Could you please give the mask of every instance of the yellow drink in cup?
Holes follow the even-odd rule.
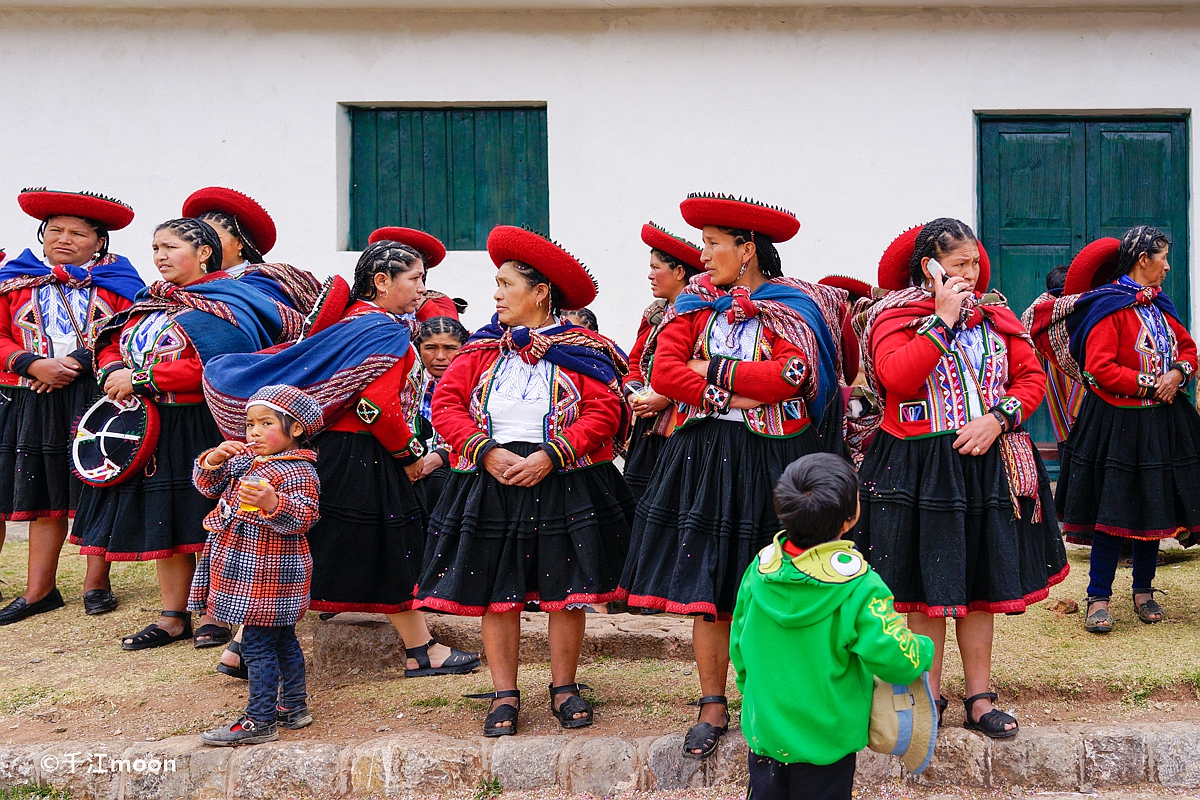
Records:
[[[241,485],[256,488],[265,488],[270,486],[270,482],[265,478],[257,476],[246,476],[241,479]],[[245,511],[256,511],[261,510],[256,506],[251,505],[241,501],[240,510]]]

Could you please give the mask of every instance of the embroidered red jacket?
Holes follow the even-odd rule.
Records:
[[[201,386],[202,364],[199,355],[183,328],[171,319],[186,310],[181,308],[178,312],[156,312],[134,315],[123,325],[121,331],[96,356],[96,371],[102,386],[108,372],[127,367],[133,370],[133,386],[136,394],[152,397],[158,403],[169,405],[187,405],[205,402]]]
[[[544,422],[545,440],[542,447],[558,470],[567,471],[609,461],[613,458],[613,438],[619,431],[623,416],[622,400],[605,384],[583,374],[554,365],[553,369],[551,409]],[[491,419],[486,409],[493,378],[501,357],[497,349],[481,349],[457,355],[438,383],[432,399],[432,424],[451,448],[451,467],[458,471],[474,471],[488,451],[501,444],[491,438]]]
[[[803,432],[811,423],[802,392],[818,379],[802,350],[763,326],[758,337],[756,360],[721,359],[727,369],[721,369],[713,384],[687,366],[691,359],[709,360],[709,326],[714,314],[710,309],[674,317],[659,334],[650,377],[653,390],[678,402],[677,428],[726,411],[733,393],[763,402],[762,406],[741,413],[749,430],[764,436],[789,437]]]
[[[1189,333],[1176,319],[1163,314],[1172,335],[1172,353],[1157,352],[1153,337],[1134,306],[1115,312],[1099,321],[1088,335],[1086,347],[1086,363],[1082,366],[1092,389],[1104,400],[1114,406],[1135,407],[1158,405],[1160,401],[1154,399],[1155,385],[1159,377],[1178,365],[1186,379],[1195,374],[1197,367],[1197,346]]]

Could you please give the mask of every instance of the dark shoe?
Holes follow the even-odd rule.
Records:
[[[489,693],[464,695],[465,698],[495,700],[510,698],[516,698],[516,705],[506,704],[494,705],[486,717],[484,723],[484,735],[488,738],[494,738],[513,735],[517,732],[517,726],[520,704],[520,690],[508,690],[494,691]],[[509,725],[500,725],[507,721]]]
[[[0,609],[0,625],[6,625],[15,623],[34,615],[51,611],[64,607],[65,603],[58,589],[54,588],[45,597],[33,603],[29,603],[22,597],[18,597],[2,609]]]
[[[277,723],[257,723],[244,716],[237,721],[226,726],[205,731],[200,736],[202,743],[215,746],[234,746],[246,744],[258,744],[279,740]]]
[[[559,720],[562,728],[567,729],[581,728],[593,724],[594,720],[593,710],[590,704],[579,695],[580,691],[591,688],[583,684],[574,683],[556,687],[549,686],[551,709],[553,716]],[[565,693],[572,694],[556,708],[554,702],[556,696]],[[575,714],[584,713],[584,717],[575,718]]]
[[[195,630],[193,637],[194,649],[206,649],[226,645],[232,639],[232,632],[230,628],[222,625],[209,623]]]
[[[1091,613],[1091,604],[1100,601],[1109,601],[1110,597],[1094,596],[1087,596],[1086,603],[1085,631],[1097,634],[1106,634],[1111,632],[1115,621],[1108,608],[1099,609]]]
[[[692,760],[705,760],[714,753],[717,747],[720,737],[726,733],[731,722],[727,709],[725,715],[726,720],[724,725],[719,727],[703,721],[699,721],[691,727],[685,736],[683,748],[683,757]],[[707,704],[717,703],[727,707],[728,703],[726,696],[705,696],[688,705],[700,707]],[[692,750],[701,750],[693,754]]]
[[[191,615],[187,612],[162,610],[161,616],[185,619],[183,631],[177,636],[172,636],[165,630],[153,623],[134,635],[123,637],[122,642],[122,649],[129,651],[134,651],[154,648],[192,637]]]
[[[279,727],[291,730],[296,730],[306,727],[312,723],[313,719],[312,715],[305,704],[302,703],[291,709],[285,709],[281,706],[277,706],[277,723]]]
[[[459,674],[466,674],[472,672],[481,666],[481,661],[478,653],[470,653],[451,648],[451,653],[438,668],[432,667],[428,655],[428,648],[438,642],[431,638],[426,644],[406,650],[405,658],[412,658],[419,664],[417,669],[405,669],[405,677],[410,678],[436,675]]]
[[[948,706],[948,699],[939,694],[939,698],[935,703],[938,716],[938,727],[941,728],[944,714]]]
[[[317,615],[320,621],[327,621],[331,619],[336,616],[336,613],[330,612],[321,612]]]
[[[1145,624],[1156,624],[1162,621],[1165,617],[1164,609],[1154,600],[1154,593],[1166,593],[1165,590],[1151,588],[1146,590],[1135,590],[1133,594],[1135,606],[1139,620]],[[1136,596],[1140,594],[1150,594],[1150,599],[1138,605]]]
[[[988,692],[968,697],[964,701],[966,721],[964,725],[966,729],[976,731],[994,739],[1004,739],[1016,736],[1019,730],[1016,719],[1010,715],[994,708],[977,720],[973,719],[972,710],[974,703],[982,698],[995,702],[998,696],[994,693]],[[1005,726],[1012,722],[1015,727],[1006,731]]]
[[[84,608],[86,615],[100,615],[114,611],[118,606],[118,602],[113,592],[109,589],[95,589],[85,592],[83,599]]]
[[[226,650],[238,656],[239,665],[235,668],[220,661],[215,669],[220,673],[241,680],[248,680],[248,670],[244,661],[241,657],[241,644],[235,639],[231,639],[227,646]]]

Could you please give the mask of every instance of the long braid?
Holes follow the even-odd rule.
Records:
[[[782,263],[779,254],[770,238],[763,234],[751,230],[721,227],[720,230],[734,237],[736,245],[751,242],[755,243],[759,267],[763,275],[769,279],[783,277]]]
[[[156,227],[155,233],[161,230],[167,230],[190,244],[198,251],[201,246],[208,245],[212,251],[209,257],[203,264],[204,272],[212,272],[220,269],[223,261],[223,254],[220,239],[217,233],[207,222],[193,218],[180,218],[165,222]]]
[[[916,238],[912,255],[909,264],[911,285],[920,286],[926,279],[922,267],[922,261],[926,258],[937,258],[953,250],[955,246],[969,241],[978,242],[972,230],[965,222],[952,218],[937,218],[924,225]]]
[[[394,241],[382,240],[371,245],[361,254],[355,269],[352,299],[372,300],[376,295],[374,276],[382,273],[391,277],[408,271],[415,266],[424,269],[424,261],[415,249]]]
[[[264,263],[264,259],[252,239],[241,226],[236,217],[225,212],[216,210],[210,210],[201,214],[198,218],[205,222],[218,224],[237,239],[242,247],[242,257],[251,264],[259,264]]]

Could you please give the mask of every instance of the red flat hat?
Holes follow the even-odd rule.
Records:
[[[539,233],[514,226],[501,225],[494,228],[488,236],[487,249],[497,269],[508,261],[518,261],[533,267],[546,276],[562,295],[565,310],[576,310],[585,307],[595,299],[598,288],[594,279],[581,262],[560,246]]]
[[[872,288],[867,282],[846,276],[836,275],[831,275],[820,279],[818,283],[842,289],[849,293],[851,302],[860,298],[872,297]]]
[[[95,220],[111,231],[123,229],[131,223],[134,217],[133,209],[120,201],[94,193],[84,192],[73,193],[37,187],[23,189],[17,199],[22,210],[33,218],[44,221],[54,216],[73,216]]]
[[[799,221],[790,211],[760,203],[749,198],[737,198],[721,194],[706,194],[692,193],[680,205],[681,215],[688,224],[699,229],[709,225],[749,230],[765,235],[774,243],[784,242],[794,237],[800,227]]]
[[[670,233],[652,221],[643,225],[641,231],[641,239],[648,246],[666,253],[692,268],[703,271],[700,248],[689,241]]]
[[[1104,237],[1087,244],[1073,259],[1068,268],[1063,291],[1064,295],[1080,294],[1107,283],[1117,266],[1120,240],[1110,237]]]
[[[909,262],[915,247],[915,240],[925,225],[918,225],[899,235],[886,249],[879,263],[878,277],[879,287],[890,291],[908,288],[910,284]],[[980,265],[975,291],[981,294],[987,291],[990,281],[990,259],[982,243],[976,240],[979,249]]]
[[[427,269],[437,266],[445,257],[447,251],[443,243],[434,236],[419,230],[403,227],[382,227],[371,233],[368,239],[368,244],[372,244],[382,241],[394,241],[412,248],[416,250],[423,255]]]
[[[209,211],[221,211],[234,217],[259,253],[264,255],[272,249],[277,239],[277,232],[273,220],[264,208],[252,198],[240,192],[222,187],[206,187],[192,193],[185,201],[182,208],[183,216],[196,218]]]

